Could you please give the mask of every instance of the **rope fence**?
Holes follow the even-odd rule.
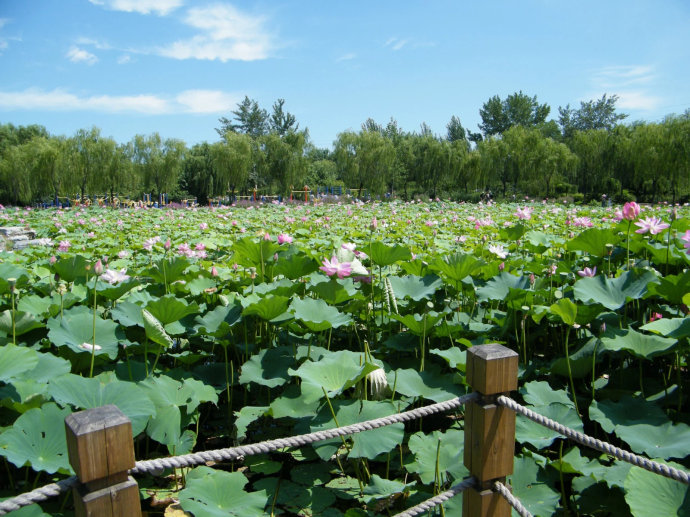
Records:
[[[662,476],[690,485],[690,473],[637,455],[567,427],[521,405],[506,394],[517,389],[517,353],[500,345],[480,345],[467,350],[466,380],[476,391],[453,399],[383,417],[341,427],[239,446],[135,462],[130,421],[114,406],[107,406],[69,415],[66,420],[68,449],[71,463],[77,475],[0,502],[0,516],[32,504],[45,501],[74,487],[76,516],[108,514],[117,517],[141,515],[138,486],[130,474],[161,475],[165,469],[183,468],[214,462],[241,460],[246,456],[268,453],[287,448],[300,447],[322,441],[407,422],[466,406],[464,461],[470,472],[470,476],[450,489],[396,515],[396,517],[413,517],[426,512],[464,491],[469,491],[462,508],[472,515],[489,516],[476,508],[498,508],[496,515],[510,516],[510,506],[522,517],[532,517],[528,510],[504,483],[506,476],[512,474],[515,438],[515,416],[519,414],[576,442]],[[100,451],[103,440],[114,444],[114,450],[128,449],[121,459],[108,458],[107,449]],[[101,488],[82,495],[82,487],[94,486],[93,480]],[[101,480],[114,479],[106,491],[101,485]],[[82,450],[89,451],[92,456],[79,456]]]

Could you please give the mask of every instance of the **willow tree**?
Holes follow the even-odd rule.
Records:
[[[246,134],[226,132],[221,141],[212,145],[210,149],[211,160],[214,179],[212,183],[215,187],[215,191],[222,194],[234,192],[237,186],[245,187],[252,164],[252,138]]]
[[[362,131],[358,133],[347,131],[339,134],[335,144],[334,155],[337,166],[344,181],[351,186],[356,186],[360,192],[365,188],[375,194],[384,194],[394,165],[396,154],[395,149],[391,141],[376,131]]]
[[[186,149],[184,142],[173,139],[162,140],[157,132],[148,136],[136,135],[133,141],[133,159],[144,185],[148,189],[155,189],[156,196],[160,199],[162,193],[176,189],[182,168],[184,153]]]

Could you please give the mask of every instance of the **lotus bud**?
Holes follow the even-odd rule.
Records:
[[[385,391],[388,386],[387,376],[383,368],[378,368],[367,375],[367,380],[369,384],[371,394],[373,399],[383,399]]]
[[[211,269],[211,273],[212,277],[216,277],[218,276],[218,272],[216,267],[214,265]]]
[[[95,263],[94,268],[94,272],[96,275],[100,275],[103,274],[104,270],[104,267],[101,260],[100,259]]]
[[[171,242],[169,238],[168,238],[164,244],[164,247],[166,251],[170,250],[171,246]]]

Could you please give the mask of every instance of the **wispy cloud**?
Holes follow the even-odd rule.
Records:
[[[0,109],[7,111],[26,110],[75,111],[90,111],[106,113],[136,113],[153,115],[180,114],[184,113],[199,114],[221,113],[226,111],[237,103],[241,96],[217,90],[187,90],[173,96],[148,94],[126,95],[92,95],[82,96],[59,89],[48,91],[32,88],[22,91],[0,91]]]
[[[72,46],[67,53],[67,58],[71,61],[77,63],[85,63],[89,65],[92,65],[98,62],[98,58],[93,54],[85,50],[75,46]]]
[[[650,91],[657,77],[655,69],[652,65],[616,65],[604,67],[593,72],[591,81],[596,91],[593,97],[599,97],[604,93],[619,95],[617,107],[626,110],[651,111],[657,108],[665,101]]]
[[[130,12],[135,12],[143,14],[148,14],[153,13],[164,16],[180,7],[184,2],[184,0],[88,0],[93,4],[106,7],[111,10]]]
[[[196,29],[200,32],[191,38],[177,41],[169,45],[158,49],[159,54],[171,58],[182,59],[219,60],[223,62],[230,60],[239,60],[248,61],[266,59],[273,48],[272,38],[264,26],[266,20],[262,17],[244,13],[229,4],[219,4],[213,6],[189,9],[183,21],[187,25]]]
[[[355,59],[358,56],[354,53],[350,52],[343,55],[337,58],[335,61],[338,62],[346,61]]]
[[[395,37],[391,37],[385,42],[384,46],[388,47],[395,51],[397,51],[401,49],[408,43],[408,39],[402,39]]]
[[[128,54],[126,54],[121,56],[117,59],[117,63],[123,65],[121,64],[126,64],[131,62],[132,59],[130,55]]]
[[[0,29],[2,29],[10,20],[7,18],[0,18]]]

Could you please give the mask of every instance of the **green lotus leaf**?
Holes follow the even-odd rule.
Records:
[[[678,341],[675,339],[640,333],[630,328],[622,329],[609,328],[600,338],[601,344],[601,350],[607,350],[612,352],[627,351],[640,358],[649,359],[672,352]]]
[[[483,260],[476,258],[473,254],[458,253],[453,254],[441,257],[436,257],[430,265],[432,269],[439,272],[445,277],[449,279],[456,285],[466,277],[471,275],[485,264]]]
[[[53,265],[53,269],[59,276],[61,280],[70,283],[82,278],[86,278],[87,274],[87,266],[90,265],[88,260],[84,257],[80,255],[60,257]]]
[[[59,470],[72,471],[68,459],[64,419],[71,413],[71,409],[60,409],[55,403],[48,403],[39,408],[30,409],[16,420],[12,427],[0,434],[0,455],[5,456],[8,461],[19,467],[29,464],[35,471],[45,471],[52,474]]]
[[[552,444],[555,439],[562,438],[561,435],[526,418],[518,415],[516,422],[516,441],[523,443],[529,443],[538,449],[542,449]],[[546,417],[557,421],[566,426],[582,432],[583,428],[582,422],[570,404],[566,405],[559,403],[552,403],[548,405],[528,408]]]
[[[290,477],[293,482],[310,487],[323,485],[330,481],[331,477],[330,471],[332,470],[332,466],[327,463],[319,463],[315,464],[310,463],[306,464],[302,464],[291,468],[290,473]]]
[[[678,339],[682,339],[690,336],[690,317],[684,318],[662,318],[649,323],[639,328],[642,330],[650,331],[663,336]]]
[[[580,451],[577,447],[573,447],[565,453],[559,458],[551,460],[548,464],[555,469],[566,474],[582,474],[582,469],[586,468],[590,461],[589,459],[581,456]]]
[[[522,237],[527,231],[527,227],[520,223],[511,226],[505,227],[499,229],[499,235],[502,240],[507,241],[516,241]]]
[[[188,292],[193,296],[198,296],[206,290],[208,289],[212,289],[218,285],[215,280],[211,278],[199,276],[185,284],[184,290]]]
[[[111,373],[102,374],[93,378],[87,378],[68,373],[57,377],[50,381],[50,395],[59,403],[63,405],[68,404],[79,409],[91,409],[110,404],[116,405],[132,422],[132,432],[135,437],[143,431],[150,417],[154,417],[157,412],[146,391],[135,383],[117,380]]]
[[[112,319],[127,327],[134,326],[144,327],[144,322],[142,314],[142,307],[135,303],[128,301],[121,301],[111,312]]]
[[[390,314],[391,318],[403,323],[413,334],[421,336],[423,334],[426,336],[430,336],[437,323],[443,318],[443,314],[438,313],[434,311],[429,311],[428,313],[422,314],[407,314],[403,315],[395,314]]]
[[[8,382],[13,378],[21,376],[25,372],[33,369],[38,363],[40,354],[32,349],[23,347],[19,347],[12,344],[8,344],[0,348],[0,381]]]
[[[336,328],[349,324],[353,321],[350,316],[341,312],[336,308],[327,304],[324,300],[308,298],[302,299],[294,298],[290,306],[290,310],[294,313],[295,319],[302,321],[310,330],[317,332],[332,328]]]
[[[153,342],[158,344],[165,348],[167,348],[173,345],[173,341],[164,328],[160,321],[155,317],[146,309],[141,309],[146,337]]]
[[[266,406],[245,406],[239,411],[234,412],[236,418],[235,425],[238,440],[243,441],[246,437],[246,432],[248,427],[251,423],[265,415],[269,408]]]
[[[503,301],[508,295],[511,289],[528,289],[530,286],[529,276],[515,276],[504,271],[487,282],[485,286],[477,289],[477,299],[480,301]]]
[[[419,301],[423,299],[430,299],[441,286],[442,282],[438,276],[434,275],[428,275],[422,278],[415,275],[408,275],[404,277],[394,276],[389,278],[390,283],[396,298],[401,300],[408,297],[415,301]]]
[[[449,400],[461,395],[467,392],[463,386],[453,383],[452,376],[442,372],[437,368],[430,366],[424,371],[420,372],[413,369],[401,369],[394,371],[388,372],[387,377],[389,388],[395,386],[396,392],[409,397],[420,397],[438,402]]]
[[[565,245],[568,251],[583,251],[596,257],[604,257],[608,255],[611,246],[615,246],[620,241],[620,237],[614,230],[608,229],[603,229],[591,228],[585,230],[569,241]]]
[[[294,280],[308,275],[313,272],[318,270],[319,264],[311,257],[300,251],[298,252],[284,254],[283,252],[279,253],[279,259],[273,271],[275,275],[282,275],[291,280]]]
[[[15,279],[15,287],[23,287],[30,279],[30,273],[18,265],[7,262],[2,262],[0,265],[0,294],[5,294],[10,292],[10,288],[8,279],[13,278]]]
[[[274,419],[288,417],[297,419],[305,417],[311,417],[317,412],[320,406],[320,401],[317,399],[310,403],[306,403],[302,397],[300,388],[295,385],[289,385],[282,394],[271,402],[270,411]]]
[[[628,299],[638,299],[647,293],[649,285],[658,282],[656,275],[649,271],[630,270],[616,278],[610,279],[603,275],[598,275],[594,277],[584,277],[575,282],[573,289],[575,299],[584,302],[592,301],[612,310],[622,307]]]
[[[589,408],[589,417],[600,424],[603,429],[608,433],[614,432],[617,426],[628,426],[638,424],[661,425],[670,422],[663,409],[654,403],[638,397],[634,398],[626,394],[617,402],[611,400],[593,401]]]
[[[309,488],[291,481],[274,477],[259,480],[253,483],[254,487],[269,494],[275,494],[275,501],[278,506],[293,514],[317,517],[343,517],[340,511],[332,507],[337,497],[332,490],[317,486]]]
[[[249,480],[240,472],[227,472],[203,466],[191,470],[186,476],[186,487],[179,492],[180,506],[186,511],[191,512],[195,515],[207,517],[225,517],[229,516],[244,517],[254,517],[264,514],[263,509],[271,500],[265,491],[246,492],[242,490]]]
[[[445,350],[435,349],[429,350],[429,353],[441,357],[446,360],[451,368],[456,368],[462,371],[465,371],[466,361],[466,351],[458,347],[454,347]]]
[[[45,317],[50,316],[55,316],[59,310],[60,304],[60,300],[58,295],[55,295],[56,299],[50,297],[31,294],[22,296],[17,304],[17,310],[27,312],[32,314],[35,316],[41,316]],[[52,312],[53,307],[57,312]]]
[[[12,320],[13,316],[12,311],[6,310],[0,313],[0,331],[5,332],[8,336],[12,336],[13,332],[17,337],[37,328],[41,328],[45,326],[43,322],[36,320],[32,314],[21,311],[15,311],[14,316],[15,320],[14,325]]]
[[[408,483],[406,484],[399,481],[382,478],[376,474],[373,474],[369,480],[369,484],[364,488],[363,493],[366,498],[367,504],[369,504],[373,501],[385,498],[389,498],[394,495],[410,491],[410,487],[415,483]]]
[[[534,459],[528,456],[523,456],[514,458],[513,474],[507,478],[512,487],[513,493],[527,508],[535,517],[545,517],[553,515],[559,506],[560,493],[554,489],[555,481],[548,476],[545,470],[541,469]]]
[[[373,241],[367,251],[373,263],[374,263],[381,267],[390,265],[396,262],[409,260],[412,258],[410,250],[406,247],[398,244],[391,246],[385,244],[379,241]]]
[[[595,364],[601,363],[604,356],[601,352],[602,348],[597,337],[593,337],[588,340],[579,348],[570,354],[570,372],[574,378],[583,378],[587,376],[591,378],[593,365],[593,356],[596,352]],[[560,357],[552,362],[550,369],[554,373],[565,377],[569,376],[567,363],[565,357]]]
[[[185,278],[184,272],[192,263],[185,257],[177,256],[171,259],[164,258],[160,260],[145,272],[149,276],[156,282],[169,285],[173,282],[181,280]]]
[[[553,390],[547,381],[532,381],[525,384],[519,389],[526,403],[536,408],[543,406],[547,406],[553,403],[559,403],[575,409],[574,402],[570,400],[565,390]],[[538,409],[533,410],[538,411]]]
[[[112,285],[104,281],[98,281],[96,284],[97,293],[99,298],[103,297],[109,300],[117,300],[141,283],[137,278],[129,278],[126,280],[113,285]],[[89,286],[91,290],[93,287],[93,283],[89,280]]]
[[[639,424],[628,426],[618,425],[615,429],[615,434],[627,443],[634,452],[643,453],[650,457],[660,457],[665,459],[674,458],[685,458],[690,452],[690,426],[683,423],[674,424],[667,422],[662,425]]]
[[[209,311],[203,317],[198,315],[195,319],[196,324],[195,329],[199,334],[208,335],[220,338],[227,337],[232,327],[241,320],[242,307],[234,304],[225,306],[220,305]]]
[[[350,278],[339,279],[331,278],[327,280],[320,276],[320,281],[310,286],[308,290],[315,294],[321,299],[331,305],[338,305],[359,296],[359,292],[355,286],[354,281]]]
[[[685,272],[679,275],[667,275],[660,279],[658,284],[651,285],[649,289],[651,294],[657,295],[669,303],[677,305],[683,303],[683,297],[690,292],[690,270],[686,270]]]
[[[33,505],[26,506],[19,509],[6,514],[10,517],[51,517],[50,514],[45,513],[38,504],[31,504]]]
[[[92,312],[84,306],[78,306],[63,313],[63,317],[52,318],[47,321],[48,337],[52,343],[59,347],[67,346],[75,353],[92,354],[94,316]],[[113,320],[104,320],[98,315],[95,319],[95,340],[96,346],[95,355],[106,355],[111,359],[116,359],[118,352],[118,346],[121,341],[125,341],[124,331]]]
[[[233,246],[233,250],[236,255],[237,262],[246,267],[256,267],[259,274],[261,270],[261,265],[266,263],[269,259],[272,260],[275,253],[280,250],[280,245],[272,241],[262,239],[257,242],[251,237],[246,237],[237,241]]]
[[[269,349],[265,349],[254,355],[246,362],[242,365],[241,374],[238,381],[242,384],[247,384],[253,382],[271,388],[283,385],[291,378],[288,371],[294,363],[294,355],[291,347],[282,346]]]
[[[299,376],[302,380],[301,388],[304,402],[308,404],[324,397],[323,389],[329,398],[335,397],[353,386],[372,371],[379,368],[378,366],[367,362],[360,365],[346,356],[336,354],[332,354],[327,357],[318,361],[306,360],[297,370],[289,369],[288,373],[293,376]]]
[[[190,304],[184,299],[177,298],[175,295],[169,294],[153,300],[148,303],[145,308],[165,327],[170,324],[178,321],[188,315],[199,313],[199,306],[194,302]]]
[[[251,286],[245,287],[245,294],[249,294],[253,293],[260,296],[264,296],[268,294],[290,297],[301,288],[299,282],[294,282],[288,279],[283,278],[272,282],[266,282]]]
[[[436,477],[437,465],[442,478],[438,481],[442,484],[448,481],[461,479],[467,476],[469,472],[463,463],[464,441],[464,431],[450,428],[447,432],[434,431],[430,433],[417,432],[410,437],[408,444],[410,451],[414,457],[413,461],[404,465],[407,471],[418,474],[423,484],[433,483]]]
[[[268,295],[268,296],[261,298],[257,301],[246,306],[243,311],[242,315],[255,315],[267,321],[275,321],[279,320],[283,321],[289,306],[290,299],[284,296],[272,295]]]
[[[690,488],[686,485],[674,480],[663,477],[638,467],[632,466],[625,480],[625,499],[634,517],[667,517],[686,516],[690,515]],[[671,463],[670,465],[685,470],[682,465]]]
[[[570,300],[566,298],[562,298],[550,306],[549,311],[560,318],[566,325],[571,326],[575,323],[576,319],[578,306]]]

